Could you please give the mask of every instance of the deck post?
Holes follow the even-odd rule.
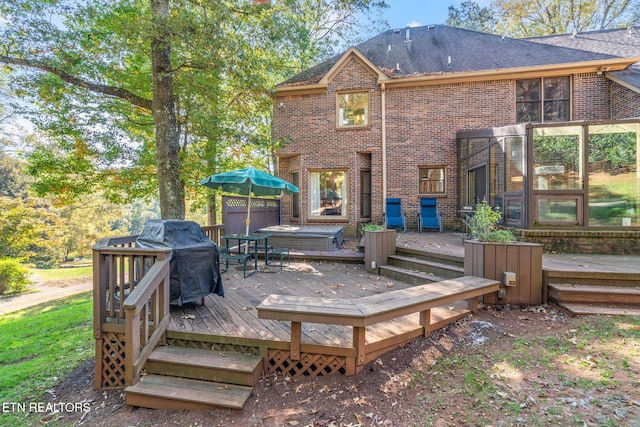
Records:
[[[472,313],[473,313],[477,312],[479,305],[478,301],[479,297],[472,297],[467,300],[468,308]]]
[[[301,322],[291,321],[291,337],[290,356],[291,360],[296,361],[300,361],[301,339]]]
[[[359,366],[364,365],[366,358],[365,339],[365,335],[366,327],[353,326],[353,345],[356,350],[356,365]]]
[[[430,309],[429,309],[422,311],[419,313],[420,317],[420,324],[423,328],[423,336],[428,336],[431,331],[431,322]]]
[[[125,379],[124,383],[125,387],[135,384],[137,381],[134,367],[135,361],[140,352],[141,341],[140,332],[141,324],[140,313],[137,309],[137,307],[127,308],[127,314],[125,318],[125,329],[126,333],[125,340],[125,348],[126,350],[124,368],[125,374]]]

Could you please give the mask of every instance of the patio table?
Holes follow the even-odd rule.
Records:
[[[226,245],[231,252],[231,246],[229,246],[229,240],[238,240],[238,253],[239,255],[242,247],[242,243],[246,242],[249,246],[252,241],[254,243],[253,248],[254,267],[254,271],[250,275],[258,271],[258,254],[259,242],[264,241],[265,261],[266,265],[266,255],[268,247],[268,239],[272,235],[268,233],[255,233],[247,235],[243,234],[235,234],[225,235],[221,236],[221,239],[224,239]]]

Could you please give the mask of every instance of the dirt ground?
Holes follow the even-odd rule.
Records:
[[[172,411],[126,407],[122,392],[97,392],[93,390],[93,360],[86,361],[52,392],[52,402],[89,402],[90,411],[63,413],[34,420],[34,424],[105,426],[326,426],[527,426],[531,425],[640,426],[640,328],[636,322],[627,326],[634,330],[632,337],[613,331],[611,337],[593,342],[580,338],[594,325],[606,320],[598,316],[574,317],[553,305],[526,308],[510,307],[486,308],[426,337],[388,353],[367,365],[363,371],[353,377],[339,376],[294,378],[273,375],[262,378],[256,386],[252,397],[243,410]]]

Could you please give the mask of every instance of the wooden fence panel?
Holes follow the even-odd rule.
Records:
[[[222,216],[225,227],[225,234],[245,234],[246,230],[246,223],[248,204],[248,198],[237,196],[223,196],[222,211]],[[275,199],[251,198],[251,220],[249,233],[254,233],[261,228],[280,224],[280,201]]]

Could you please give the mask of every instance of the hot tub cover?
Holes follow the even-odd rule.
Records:
[[[172,304],[181,304],[200,300],[212,292],[220,296],[224,296],[219,264],[219,253],[217,245],[209,239],[198,224],[192,221],[172,220],[151,220],[146,223],[142,232],[136,239],[136,246],[140,248],[172,249],[172,257],[170,263],[170,300]]]

